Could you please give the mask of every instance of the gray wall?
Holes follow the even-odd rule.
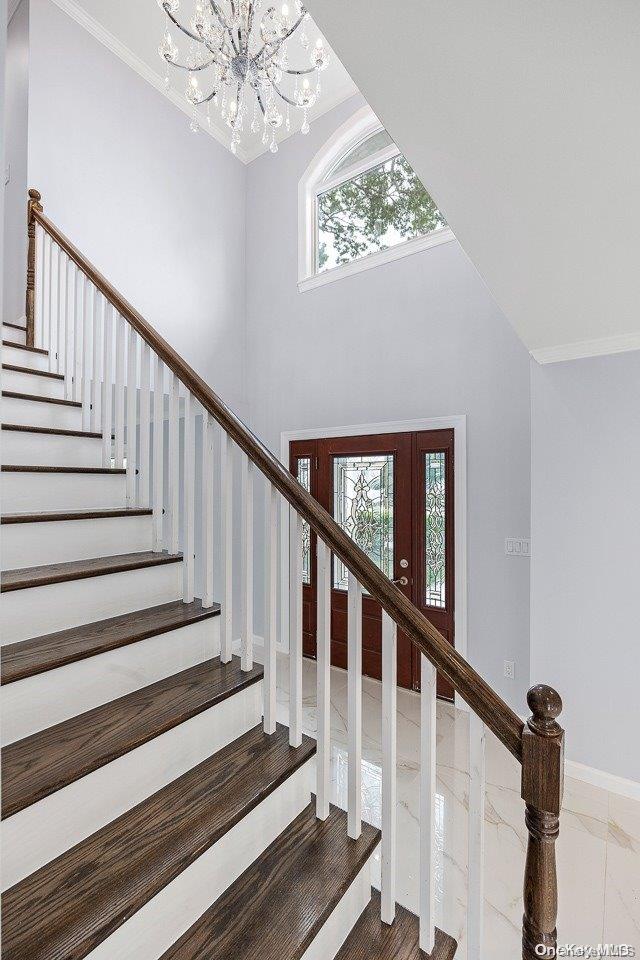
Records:
[[[3,282],[2,319],[14,323],[25,316],[26,257],[27,233],[26,222],[27,184],[29,33],[29,5],[27,0],[22,0],[7,26],[6,53],[5,72],[4,120],[5,124],[3,182],[6,166],[10,166],[10,181],[4,188],[4,213]],[[5,22],[3,17],[2,27],[4,32]]]
[[[48,0],[32,0],[29,132],[29,180],[42,192],[45,211],[56,223],[215,389],[242,413],[244,396],[245,238],[245,169],[229,152],[207,135],[190,133],[186,116]]]
[[[279,454],[281,430],[468,414],[469,658],[488,680],[521,712],[525,707],[524,695],[529,679],[529,564],[505,557],[504,537],[529,535],[530,501],[529,359],[527,353],[457,243],[449,243],[302,294],[297,292],[297,183],[314,154],[341,123],[363,104],[355,97],[315,122],[308,137],[296,136],[282,145],[276,160],[269,154],[249,165],[247,200],[247,378],[252,427]],[[503,659],[516,661],[516,681],[503,679]]]
[[[569,758],[617,775],[640,781],[640,754],[637,737],[639,719],[640,633],[637,598],[640,566],[640,351],[627,354],[542,366],[532,363],[532,528],[533,540],[531,616],[532,682],[543,681],[556,685],[565,703],[563,720],[568,732],[567,750]]]

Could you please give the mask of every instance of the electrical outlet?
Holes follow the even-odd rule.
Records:
[[[508,679],[515,679],[515,662],[511,660],[504,660],[504,676]]]
[[[505,538],[505,553],[507,556],[514,557],[530,558],[531,554],[531,541],[527,538]]]

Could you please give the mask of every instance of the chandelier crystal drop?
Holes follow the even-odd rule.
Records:
[[[292,110],[303,114],[302,133],[309,132],[308,112],[320,96],[320,74],[328,65],[329,55],[321,36],[313,43],[307,34],[310,17],[300,0],[293,0],[293,5],[270,6],[261,14],[262,0],[188,0],[187,27],[179,16],[180,0],[156,0],[166,15],[166,27],[158,51],[165,64],[187,73],[185,97],[193,111],[190,127],[195,133],[199,127],[198,106],[213,104],[220,107],[221,116],[231,131],[230,148],[235,153],[240,142],[244,121],[254,135],[263,127],[262,141],[273,153],[277,152],[276,131],[280,128],[290,129]],[[171,32],[171,27],[189,41],[187,55],[182,59]]]

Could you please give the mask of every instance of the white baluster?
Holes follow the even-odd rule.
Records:
[[[125,319],[119,313],[116,317],[116,356],[115,379],[115,392],[114,396],[115,412],[115,467],[121,469],[124,465],[124,392],[125,370]]]
[[[164,439],[164,364],[160,357],[156,355],[155,359],[154,382],[153,446],[153,526],[154,530],[153,547],[154,551],[159,552],[163,550],[163,497],[164,463],[163,459]]]
[[[95,344],[92,339],[94,334],[93,326],[92,295],[93,287],[89,280],[83,276],[80,293],[81,304],[82,327],[81,346],[79,340],[75,348],[80,353],[76,355],[76,377],[81,377],[81,387],[79,399],[82,401],[83,429],[87,431],[91,429],[92,412],[92,379],[93,357],[92,352],[95,352]]]
[[[264,732],[269,735],[276,731],[276,642],[277,620],[277,581],[278,525],[278,491],[268,480],[265,485],[266,493],[266,501],[265,505],[266,519],[265,540],[266,544],[265,571],[265,646],[264,669]]]
[[[179,552],[179,526],[180,453],[179,432],[179,414],[180,402],[178,377],[174,374],[169,374],[169,408],[168,412],[169,426],[168,442],[169,446],[168,457],[168,498],[167,517],[169,526],[168,535],[168,548],[170,553],[175,554]]]
[[[420,821],[420,891],[419,898],[420,948],[429,955],[433,951],[435,931],[435,809],[436,783],[436,671],[428,659],[421,653],[421,742]]]
[[[138,506],[147,507],[151,505],[150,470],[150,432],[151,410],[150,381],[151,353],[149,345],[144,340],[141,347],[140,372],[140,456],[138,486]]]
[[[303,529],[302,518],[291,505],[290,510],[289,557],[290,561],[289,600],[289,711],[290,746],[299,747],[302,742],[302,579],[303,575],[302,568],[303,547],[302,542]]]
[[[112,305],[106,303],[103,298],[103,374],[102,397],[103,467],[111,467],[112,455],[112,429],[113,425],[112,406],[113,356],[113,328],[115,316],[115,311]]]
[[[43,235],[43,273],[42,284],[43,290],[42,299],[43,303],[42,312],[42,337],[41,346],[45,349],[50,350],[51,324],[51,296],[52,274],[52,245],[50,236],[45,232]]]
[[[361,765],[362,743],[362,588],[354,575],[349,570],[348,581],[348,726],[348,836],[356,840],[361,834]]]
[[[469,960],[483,960],[484,870],[484,820],[485,798],[485,725],[474,712],[470,710],[470,777],[469,800],[469,849],[468,940],[467,955]]]
[[[64,373],[62,366],[62,326],[64,319],[62,314],[63,310],[62,301],[62,279],[64,272],[64,253],[56,243],[56,288],[57,292],[56,297],[56,348],[55,373]]]
[[[253,462],[243,453],[242,458],[242,523],[241,532],[242,554],[242,623],[241,646],[241,669],[245,671],[251,670],[253,666]]]
[[[183,498],[184,504],[183,560],[184,580],[184,602],[192,603],[194,597],[194,523],[195,445],[194,412],[195,402],[191,393],[187,389],[184,408],[184,466],[183,470],[184,484]]]
[[[327,819],[329,812],[330,790],[330,669],[331,647],[330,629],[331,625],[330,600],[331,553],[323,541],[317,538],[317,628],[316,633],[317,655],[317,753],[316,757],[317,785],[316,816],[322,820]]]
[[[72,353],[74,330],[76,319],[74,315],[77,307],[75,300],[75,264],[65,254],[65,266],[63,279],[64,289],[64,307],[63,311],[64,331],[62,348],[63,366],[63,371],[65,375],[65,399],[71,399],[73,394],[74,363]]]
[[[214,494],[214,485],[213,481],[215,421],[210,413],[203,410],[202,448],[202,478],[201,482],[202,504],[202,553],[203,575],[203,589],[202,606],[211,607],[214,602],[214,547],[213,538]]]
[[[233,441],[225,431],[221,430],[220,462],[221,468],[221,563],[222,567],[221,654],[221,662],[229,662],[232,657],[233,635],[232,637],[233,619],[232,603],[233,599],[233,557],[232,548],[233,526],[232,522],[233,512],[232,474],[233,466]]]
[[[99,432],[101,428],[101,368],[102,327],[104,308],[104,299],[93,285],[87,281],[85,288],[85,306],[87,306],[87,297],[89,297],[89,310],[92,326],[92,346],[93,350],[91,386],[91,407],[90,428],[91,432]]]
[[[397,737],[396,733],[397,713],[397,628],[395,623],[384,610],[382,616],[382,840],[381,863],[381,918],[383,923],[392,924],[395,918],[396,902],[396,762]]]
[[[48,265],[49,263],[48,276],[48,334],[49,368],[49,372],[55,372],[57,359],[56,354],[55,338],[56,310],[56,275],[58,254],[57,253],[57,247],[49,236]]]
[[[77,401],[82,400],[83,374],[83,354],[86,361],[86,351],[84,347],[84,339],[81,346],[81,338],[83,331],[87,312],[85,294],[89,284],[81,270],[76,269],[73,296],[73,301],[75,305],[73,331],[73,363],[72,400]],[[84,407],[83,410],[83,429],[88,429],[84,422]]]
[[[127,381],[126,403],[127,407],[126,468],[126,499],[128,507],[134,507],[136,498],[135,493],[136,484],[137,450],[137,349],[138,336],[134,328],[129,325],[128,334]]]
[[[36,287],[35,294],[34,341],[36,346],[42,347],[44,342],[44,304],[45,286],[44,279],[45,257],[45,245],[44,240],[46,235],[42,227],[36,223],[36,275],[35,279]]]

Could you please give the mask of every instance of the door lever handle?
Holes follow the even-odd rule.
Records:
[[[392,581],[395,585],[402,586],[407,586],[409,582],[407,577],[403,575],[399,578],[392,580]]]

